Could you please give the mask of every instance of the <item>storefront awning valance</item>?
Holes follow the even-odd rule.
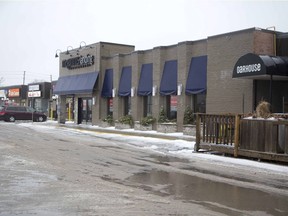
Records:
[[[249,53],[239,58],[234,67],[233,74],[233,78],[243,78],[262,79],[266,79],[264,78],[270,79],[270,76],[276,77],[283,77],[288,76],[288,57],[278,56],[261,55],[257,55],[252,53]]]
[[[131,90],[132,72],[132,68],[131,66],[127,66],[122,68],[121,79],[120,77],[119,87],[118,96],[124,96],[122,97],[130,96],[131,94]]]
[[[88,93],[92,93],[94,89],[98,76],[99,72],[92,72],[90,73],[80,74],[68,76],[60,77],[57,82],[55,88],[53,92],[54,94],[63,95],[79,94]]]
[[[177,93],[177,60],[169,60],[171,61],[166,61],[165,63],[163,72],[160,85],[160,94],[164,96],[167,95],[176,95]]]
[[[113,81],[113,69],[106,69],[105,71],[105,75],[102,89],[101,96],[104,97],[108,98],[112,97]]]
[[[190,95],[193,94],[199,94],[205,92],[207,87],[207,56],[200,56],[198,57],[194,57],[191,59],[189,71],[188,76],[186,83],[186,86],[185,90],[186,94]]]
[[[137,94],[140,96],[147,96],[152,95],[152,91],[153,77],[153,64],[151,63],[149,64],[143,64],[141,68],[141,72],[139,81]]]

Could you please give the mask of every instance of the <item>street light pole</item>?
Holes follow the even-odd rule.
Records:
[[[23,76],[23,85],[25,85],[25,75],[26,71],[24,71]]]

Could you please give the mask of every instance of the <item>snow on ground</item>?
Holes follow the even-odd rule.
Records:
[[[185,140],[181,139],[182,133],[164,134],[160,135],[167,136],[174,136],[180,138],[176,140],[172,140],[160,138],[154,138],[145,136],[131,136],[125,135],[118,133],[109,133],[99,132],[91,130],[80,130],[76,128],[66,127],[61,127],[63,132],[87,134],[93,136],[106,139],[123,142],[133,146],[150,150],[154,151],[159,153],[172,155],[178,157],[193,160],[193,158],[202,158],[200,159],[211,161],[212,163],[223,164],[230,167],[236,166],[242,166],[260,169],[264,171],[272,171],[281,173],[286,174],[288,173],[288,166],[269,163],[240,158],[226,157],[219,155],[212,154],[208,153],[198,153],[194,152],[194,146],[195,142]],[[46,132],[55,128],[58,124],[52,121],[48,121],[47,123],[37,123],[25,122],[16,124],[20,126],[31,127],[36,130],[42,130]],[[91,129],[99,127],[97,126],[91,126],[83,125],[83,129],[87,128]],[[134,129],[121,130],[124,131],[130,131],[131,133],[135,132]],[[110,130],[116,130],[113,126],[107,129]],[[160,133],[155,131],[147,132],[144,133]],[[141,133],[139,130],[137,133]]]

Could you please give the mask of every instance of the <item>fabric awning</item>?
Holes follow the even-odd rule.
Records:
[[[152,95],[153,75],[153,64],[151,63],[149,64],[142,64],[140,77],[139,81],[137,94],[140,96],[145,96]]]
[[[128,67],[123,67],[122,70],[121,76],[119,84],[118,96],[123,96],[123,97],[132,95],[131,94],[131,90],[132,72],[132,67],[130,66],[126,66]]]
[[[169,60],[171,61],[166,61],[165,63],[163,72],[160,85],[160,94],[164,96],[167,95],[176,95],[177,93],[177,60]]]
[[[198,57],[194,57],[191,59],[189,71],[188,76],[186,83],[185,93],[189,95],[194,94],[199,94],[205,92],[207,88],[207,56],[200,56]]]
[[[264,78],[270,79],[271,74],[272,76],[281,77],[288,76],[288,57],[278,56],[261,55],[257,55],[252,53],[249,53],[239,58],[234,67],[233,74],[233,78],[243,78],[262,79],[266,79]]]
[[[108,98],[112,97],[113,81],[113,69],[106,69],[105,71],[105,75],[102,89],[101,96],[104,97]]]
[[[82,93],[92,93],[94,89],[98,76],[99,72],[89,72],[91,73],[80,74],[68,76],[60,77],[57,82],[54,90],[53,93],[59,95],[84,94]]]

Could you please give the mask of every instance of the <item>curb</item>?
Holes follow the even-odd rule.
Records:
[[[95,128],[87,127],[82,125],[78,125],[60,124],[55,124],[60,127],[64,127],[76,129],[81,130],[92,131],[106,133],[119,134],[132,136],[158,138],[162,139],[175,140],[195,141],[196,139],[195,137],[186,135],[184,136],[179,136],[171,134],[153,133],[149,133],[133,131],[118,130],[116,128],[115,130],[107,129],[99,127]]]

